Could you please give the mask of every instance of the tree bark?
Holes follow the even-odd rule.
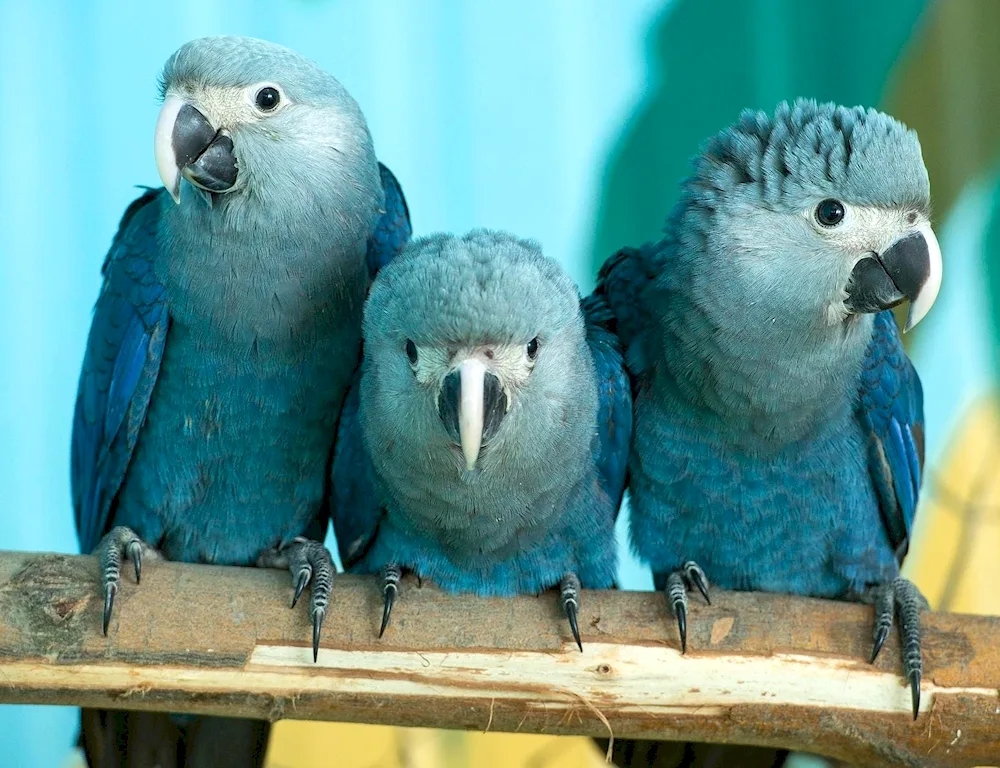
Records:
[[[766,594],[716,592],[710,607],[693,598],[688,621],[688,654],[681,656],[676,628],[661,594],[583,591],[579,619],[585,652],[578,652],[554,592],[536,598],[488,599],[451,595],[404,578],[386,637],[380,641],[381,591],[375,579],[339,575],[335,581],[317,663],[313,663],[306,597],[290,611],[291,579],[283,572],[146,561],[140,586],[125,567],[108,637],[102,637],[97,562],[92,557],[0,552],[0,701],[267,718],[319,719],[413,726],[749,744],[805,750],[864,766],[980,766],[1000,763],[1000,618],[926,612],[923,617],[924,678],[919,719],[912,721],[910,693],[902,677],[897,637],[892,635],[875,666],[866,663],[872,647],[872,609],[861,605]]]

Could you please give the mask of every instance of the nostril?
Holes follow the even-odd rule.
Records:
[[[494,353],[493,349],[486,349],[484,352],[485,357],[492,360],[494,357]]]
[[[917,219],[917,214],[914,212],[910,212],[907,217],[907,219],[908,223],[912,225],[912,224],[916,223]]]

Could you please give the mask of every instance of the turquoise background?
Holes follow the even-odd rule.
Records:
[[[227,33],[264,37],[300,50],[336,75],[363,106],[380,155],[404,185],[417,233],[498,226],[538,240],[588,291],[596,264],[618,246],[655,237],[699,141],[733,120],[744,105],[771,109],[779,99],[802,95],[879,105],[906,48],[924,23],[924,1],[854,0],[817,4],[783,0],[551,0],[472,0],[276,2],[178,0],[172,3],[0,1],[0,547],[4,549],[76,551],[68,484],[68,447],[77,376],[105,251],[137,184],[158,184],[152,154],[157,74],[170,52],[192,37]],[[962,407],[991,384],[993,340],[982,256],[996,199],[995,175],[990,168],[964,186],[951,207],[937,213],[947,272],[941,299],[911,348],[925,383],[932,462]],[[64,708],[0,706],[0,765],[57,766],[76,737],[75,710]],[[622,547],[624,587],[648,588],[650,581]]]

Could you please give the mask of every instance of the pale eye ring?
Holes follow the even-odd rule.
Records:
[[[815,210],[815,216],[817,223],[826,228],[830,228],[835,227],[842,223],[846,215],[846,208],[842,202],[838,200],[830,198],[824,200],[818,204]]]

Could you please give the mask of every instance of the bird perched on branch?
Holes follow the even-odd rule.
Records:
[[[107,634],[123,561],[131,560],[138,583],[143,561],[157,554],[173,560],[245,565],[257,562],[291,568],[298,596],[310,580],[314,653],[325,611],[334,567],[322,543],[328,522],[327,476],[339,408],[359,359],[362,307],[370,280],[368,263],[385,262],[410,234],[404,201],[392,175],[377,162],[367,124],[356,102],[334,78],[291,50],[260,40],[222,36],[191,41],[169,58],[162,75],[163,104],[155,130],[155,159],[165,188],[147,191],[128,207],[107,256],[79,385],[72,438],[72,481],[76,523],[82,550],[98,554],[105,595],[104,630]],[[261,765],[269,724],[252,721],[84,710],[81,740],[92,765]]]
[[[616,337],[605,327],[610,317],[602,299],[595,297],[582,303],[571,278],[532,243],[498,232],[476,230],[463,237],[439,235],[418,240],[378,275],[365,310],[363,367],[344,405],[333,467],[334,525],[345,567],[356,572],[382,573],[384,585],[383,633],[387,625],[403,571],[412,571],[449,591],[489,595],[536,593],[558,585],[574,638],[582,648],[577,619],[580,587],[612,587],[616,567],[614,523],[622,496],[631,424],[630,390]]]
[[[911,686],[913,714],[918,716],[921,673],[919,613],[926,602],[900,572],[914,520],[921,480],[924,440],[921,384],[903,349],[890,308],[909,300],[908,330],[927,314],[939,290],[942,268],[940,249],[931,227],[928,177],[916,134],[884,113],[804,101],[781,104],[772,115],[751,110],[704,145],[660,242],[619,251],[602,267],[597,292],[614,312],[635,391],[635,433],[629,464],[633,548],[652,568],[658,588],[666,590],[686,647],[687,591],[693,587],[707,592],[707,579],[720,587],[871,601],[876,606],[874,661],[896,618],[902,637],[904,673]]]

